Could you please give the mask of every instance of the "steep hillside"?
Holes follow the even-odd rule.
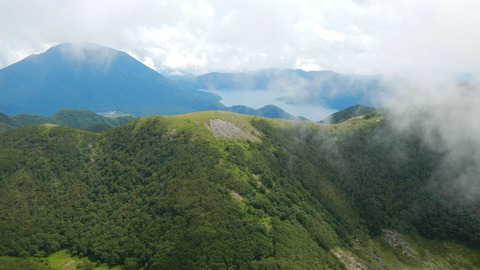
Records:
[[[480,245],[480,219],[478,202],[462,203],[452,194],[436,192],[448,182],[448,178],[430,177],[443,154],[432,150],[413,133],[400,136],[390,129],[388,122],[380,118],[362,119],[334,125],[267,119],[224,112],[204,112],[170,117],[151,116],[111,129],[107,133],[96,134],[59,126],[39,125],[0,132],[0,256],[43,257],[65,248],[73,255],[130,269],[342,269],[472,269],[480,267],[477,249]]]

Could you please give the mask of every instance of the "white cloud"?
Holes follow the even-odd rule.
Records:
[[[322,69],[313,59],[309,59],[303,60],[304,59],[299,59],[296,64],[295,67],[297,69],[301,69],[308,72],[309,71],[321,71]]]
[[[404,92],[390,107],[390,120],[400,132],[417,132],[431,148],[434,151],[444,154],[443,160],[432,177],[433,181],[444,178],[448,179],[452,190],[460,193],[462,199],[480,199],[480,181],[478,177],[480,170],[480,123],[477,118],[480,113],[480,88],[478,82],[473,81],[468,84],[453,83],[444,78],[440,79],[430,77],[425,79],[419,84],[417,79],[410,87],[411,91]]]
[[[75,0],[71,1],[49,0],[40,2],[31,0],[4,0],[0,9],[0,68],[10,64],[32,53],[38,53],[55,44],[63,42],[93,42],[135,53],[141,60],[158,69],[174,69],[197,73],[212,71],[248,71],[266,68],[299,68],[298,63],[308,59],[310,65],[345,73],[395,73],[413,70],[436,70],[444,72],[479,72],[480,42],[480,20],[476,13],[480,6],[480,2],[473,0],[446,1],[423,0],[387,1],[382,0],[268,1],[245,1],[193,0],[185,1],[117,0]]]

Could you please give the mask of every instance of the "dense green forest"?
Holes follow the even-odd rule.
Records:
[[[434,172],[445,154],[426,145],[415,132],[399,134],[382,118],[376,116],[335,125],[267,119],[222,112],[205,112],[179,116],[142,118],[102,133],[94,133],[61,126],[36,125],[0,132],[0,256],[41,258],[60,250],[68,250],[72,256],[88,257],[92,261],[131,269],[350,269],[345,253],[367,268],[423,268],[439,255],[449,259],[436,268],[478,268],[480,263],[477,256],[480,245],[480,207],[478,201],[463,202],[459,193],[449,188],[450,178],[461,172],[461,168],[454,168],[444,177]],[[408,256],[385,243],[386,230],[394,230],[409,239],[417,239],[419,243],[454,243],[432,253],[426,252],[430,244],[412,244],[415,256]]]

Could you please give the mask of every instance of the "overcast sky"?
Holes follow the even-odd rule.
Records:
[[[320,0],[316,1],[296,0],[251,0],[162,1],[158,0],[0,0],[0,69],[34,53],[40,53],[52,46],[64,42],[93,42],[128,52],[157,71],[176,70],[185,73],[201,74],[212,71],[253,71],[266,68],[301,68],[307,70],[332,70],[343,73],[372,74],[398,73],[417,69],[438,72],[478,72],[480,55],[480,0]]]

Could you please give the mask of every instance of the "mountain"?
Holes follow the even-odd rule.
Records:
[[[270,90],[278,92],[278,99],[290,104],[302,105],[304,104],[317,105],[338,110],[341,110],[356,104],[361,104],[372,105],[372,98],[381,92],[386,91],[387,87],[383,85],[380,76],[345,75],[330,71],[314,71],[306,72],[302,70],[289,70],[269,69],[250,74],[240,73],[210,73],[195,77],[190,77],[179,81],[183,84],[194,89],[204,89],[221,91],[242,90]]]
[[[8,115],[27,114],[49,116],[62,109],[66,108],[98,112],[107,111],[123,111],[137,116],[182,114],[196,111],[221,110],[235,111],[239,108],[229,108],[220,103],[220,97],[214,94],[196,90],[169,79],[161,75],[123,52],[95,44],[74,44],[64,43],[51,48],[42,54],[30,56],[19,62],[0,70],[0,111]],[[243,110],[258,116],[280,115],[280,113],[273,114],[259,110],[250,108]],[[281,115],[286,119],[297,119],[284,111]]]
[[[363,116],[372,113],[376,112],[376,108],[367,106],[359,105],[355,105],[335,113],[325,118],[324,120],[320,121],[320,123],[322,123],[337,124],[351,119],[356,117]]]
[[[104,133],[92,133],[61,126],[37,125],[0,132],[0,266],[12,263],[16,265],[38,262],[49,263],[53,268],[61,256],[70,267],[81,259],[84,264],[76,268],[106,264],[132,269],[479,269],[480,207],[476,200],[465,201],[462,194],[451,188],[451,179],[461,172],[461,167],[451,167],[442,174],[435,173],[443,164],[442,153],[432,148],[432,142],[423,142],[413,129],[411,134],[398,134],[388,121],[378,116],[331,125],[248,116],[225,112],[203,112],[184,115],[146,117],[111,129]]]
[[[291,120],[295,120],[308,121],[308,119],[302,116],[296,117],[289,114],[280,108],[276,106],[272,105],[267,105],[258,109],[254,109],[246,106],[239,105],[235,105],[227,108],[224,110],[241,114],[243,114],[271,118]]]
[[[67,108],[95,111],[121,111],[134,113],[140,116],[156,114],[175,114],[206,110],[222,109],[224,106],[219,102],[220,98],[213,94],[188,89],[166,78],[123,52],[95,44],[72,44],[64,43],[51,48],[42,54],[30,56],[19,62],[0,70],[0,111],[10,115],[23,113],[45,115],[51,115],[60,109]]]
[[[196,89],[200,89],[221,90],[225,91],[234,90],[263,90],[268,88],[277,81],[285,79],[285,77],[303,77],[308,73],[302,70],[291,70],[287,69],[283,70],[275,69],[269,69],[250,74],[242,73],[223,73],[213,72],[198,76],[191,76],[179,81],[182,83]]]
[[[92,112],[81,110],[63,109],[56,113],[50,117],[22,114],[14,116],[8,116],[0,113],[0,131],[15,128],[28,126],[38,124],[45,124],[62,125],[64,126],[98,132],[105,131],[115,126],[118,126],[132,121],[136,118],[129,116],[122,116],[106,117]]]

